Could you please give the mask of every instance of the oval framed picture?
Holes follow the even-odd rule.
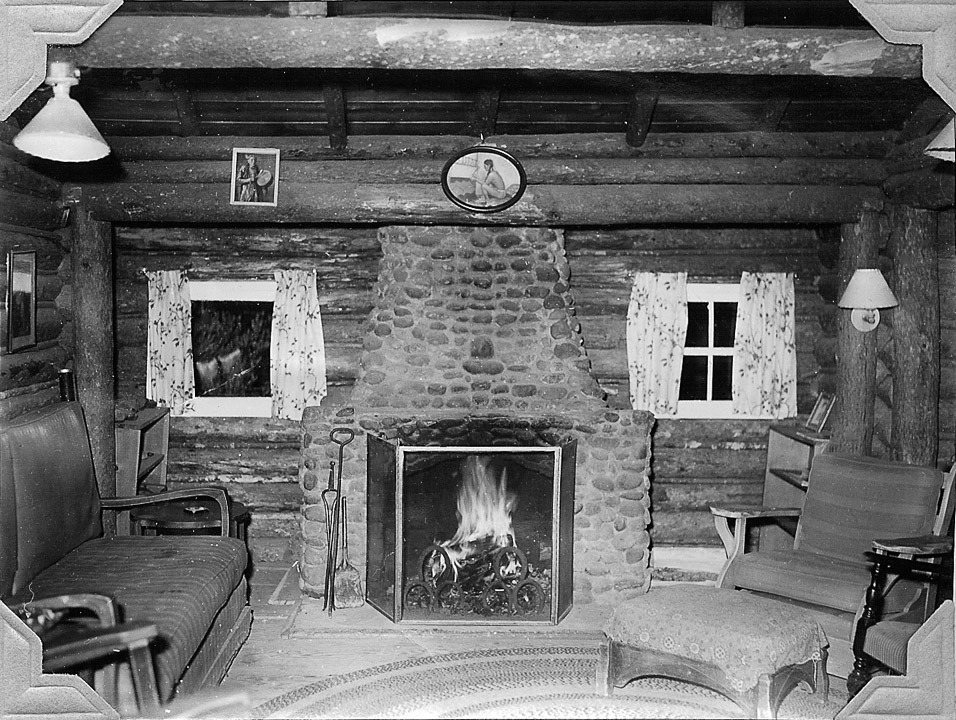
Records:
[[[470,147],[455,154],[443,167],[441,184],[444,193],[453,203],[471,212],[488,213],[501,211],[517,203],[526,189],[527,181],[525,172],[519,161],[507,152],[492,146],[479,145]]]

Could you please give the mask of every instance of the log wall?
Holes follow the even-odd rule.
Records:
[[[380,254],[375,228],[204,227],[184,226],[154,227],[117,226],[116,237],[117,378],[121,399],[133,405],[145,397],[147,290],[144,270],[187,268],[192,279],[259,279],[271,277],[275,268],[316,268],[322,306],[330,389],[328,404],[343,405],[355,380]],[[818,234],[805,228],[678,228],[565,230],[576,310],[595,373],[613,407],[629,407],[624,331],[631,279],[635,270],[688,271],[697,281],[737,279],[743,270],[796,272],[797,279],[798,396],[800,411],[808,411],[819,384],[815,347],[822,330],[819,321],[823,303],[815,285],[819,271]],[[174,488],[190,483],[219,483],[253,509],[252,546],[258,557],[283,558],[295,536],[300,498],[297,482],[299,439],[297,423],[264,419],[174,418],[171,427],[169,478]],[[707,504],[727,500],[760,501],[767,425],[764,421],[690,421],[660,420],[655,434],[653,507],[654,539],[657,544],[717,545]]]
[[[72,365],[74,343],[72,331],[72,290],[73,276],[69,235],[60,230],[61,222],[60,184],[26,166],[23,161],[24,155],[10,145],[16,129],[11,122],[0,123],[0,254],[3,267],[0,277],[0,297],[4,298],[0,318],[0,419],[8,419],[58,399],[58,370]],[[13,250],[31,250],[37,253],[36,318],[36,345],[7,355],[7,271],[8,253]]]

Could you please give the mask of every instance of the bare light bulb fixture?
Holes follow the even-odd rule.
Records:
[[[879,269],[856,269],[837,304],[842,308],[852,309],[851,322],[856,329],[863,333],[873,331],[880,322],[879,308],[896,307],[899,303]]]
[[[85,162],[100,159],[109,154],[110,148],[78,102],[69,96],[70,88],[78,83],[79,73],[71,62],[50,62],[45,82],[53,87],[53,96],[13,140],[13,144],[22,151],[38,157],[61,162]]]

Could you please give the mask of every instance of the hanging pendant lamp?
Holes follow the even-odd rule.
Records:
[[[61,162],[85,162],[100,159],[109,154],[110,148],[78,102],[69,96],[70,87],[78,83],[79,73],[70,62],[50,62],[45,82],[53,87],[53,96],[20,133],[15,136],[13,144],[22,151],[38,157]]]

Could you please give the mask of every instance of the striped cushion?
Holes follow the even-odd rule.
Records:
[[[897,672],[905,674],[906,670],[907,645],[909,640],[920,626],[915,623],[884,621],[869,629],[864,642],[864,652],[870,655]]]
[[[73,551],[60,562],[38,575],[28,589],[37,596],[88,592],[105,594],[115,598],[126,621],[146,620],[157,625],[162,643],[154,654],[161,697],[166,700],[171,696],[174,686],[203,640],[215,617],[242,579],[247,563],[247,550],[240,540],[215,536],[165,536],[149,537],[123,536],[91,540]]]

